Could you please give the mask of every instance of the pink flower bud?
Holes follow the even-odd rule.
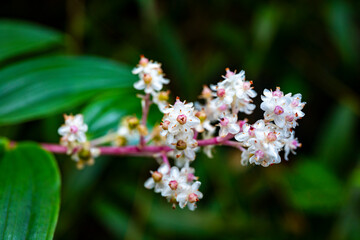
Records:
[[[220,87],[217,91],[217,96],[221,98],[223,98],[225,95],[225,89],[221,88]]]
[[[148,60],[145,56],[144,58],[144,54],[143,56],[142,54],[139,62],[140,65],[145,66],[148,64],[149,60],[149,58]]]
[[[198,194],[193,193],[189,194],[188,199],[188,200],[190,203],[194,203],[198,201],[199,201],[199,199],[197,195]]]
[[[245,90],[249,90],[251,87],[251,83],[249,82],[244,82],[243,85],[243,89]]]
[[[221,118],[220,121],[221,126],[227,126],[229,124],[229,120],[226,118]]]
[[[276,115],[280,115],[284,113],[284,109],[280,106],[276,106],[274,110],[274,112]]]
[[[231,76],[233,76],[235,73],[229,70],[231,69],[227,68],[226,69],[226,73],[225,77],[228,78]]]
[[[178,182],[175,180],[171,180],[173,181],[170,181],[168,185],[169,185],[169,186],[172,190],[176,190],[178,186]]]
[[[272,92],[272,95],[278,97],[282,97],[283,96],[283,92],[279,90],[281,89],[278,87],[277,86],[276,91]]]
[[[161,125],[164,130],[168,130],[169,124],[170,126],[170,121],[167,120],[163,122],[162,121]]]
[[[186,115],[182,114],[180,115],[178,115],[177,120],[179,123],[183,125],[184,124],[187,122],[187,118]]]

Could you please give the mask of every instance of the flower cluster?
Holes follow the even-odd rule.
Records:
[[[197,179],[194,174],[195,170],[187,164],[180,170],[175,166],[171,168],[164,162],[158,169],[157,171],[151,171],[151,177],[145,182],[144,186],[149,189],[154,188],[155,193],[160,193],[164,197],[172,204],[174,209],[178,203],[181,209],[187,205],[190,210],[195,210],[196,206],[196,202],[203,197],[202,193],[198,190],[201,184]]]
[[[86,163],[86,165],[94,165],[94,158],[100,155],[100,150],[97,148],[91,146],[86,137],[86,133],[89,127],[84,123],[82,114],[78,114],[74,116],[72,115],[64,115],[65,124],[61,126],[58,130],[59,135],[61,135],[60,144],[67,148],[67,154],[72,156],[72,159],[77,162],[77,168],[82,169]]]
[[[173,105],[168,104],[169,92],[162,90],[164,84],[169,84],[169,80],[165,78],[160,64],[141,56],[139,63],[133,71],[140,78],[133,86],[138,90],[143,90],[146,95],[139,95],[142,99],[142,118],[138,119],[135,115],[123,118],[117,131],[108,134],[103,137],[88,142],[86,138],[87,126],[83,121],[82,115],[70,116],[65,115],[65,123],[58,131],[61,136],[61,143],[81,168],[85,164],[92,165],[94,157],[103,154],[138,156],[161,158],[159,162],[160,166],[156,171],[151,171],[151,176],[144,184],[145,188],[152,189],[164,197],[175,207],[179,205],[182,209],[187,205],[190,210],[194,210],[197,203],[203,196],[199,189],[201,184],[194,174],[195,170],[189,166],[195,160],[197,151],[202,147],[205,154],[212,158],[212,149],[217,145],[231,146],[241,151],[241,161],[242,165],[253,164],[267,167],[281,162],[280,152],[285,151],[284,157],[287,161],[290,153],[295,154],[295,150],[301,145],[295,135],[294,129],[298,126],[298,120],[305,115],[302,110],[305,105],[300,94],[284,94],[279,87],[274,91],[265,89],[261,97],[262,101],[260,107],[264,112],[264,117],[251,124],[246,119],[238,119],[243,114],[251,114],[255,108],[252,99],[258,95],[252,88],[253,81],[247,81],[243,70],[237,73],[227,69],[222,81],[214,85],[204,87],[200,96],[201,102],[190,102],[182,101],[178,97]],[[148,130],[147,125],[147,117],[151,103],[156,104],[164,115],[160,124]],[[112,143],[113,146],[95,147],[105,143]],[[175,166],[171,167],[169,158],[174,159]]]

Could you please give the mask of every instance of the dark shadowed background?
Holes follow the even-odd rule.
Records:
[[[215,239],[360,239],[360,161],[359,138],[360,96],[359,42],[360,2],[347,0],[319,1],[238,1],[234,0],[212,1],[101,0],[79,1],[39,1],[13,0],[1,4],[0,17],[29,21],[67,33],[65,49],[70,54],[103,56],[133,66],[137,64],[140,53],[163,64],[163,69],[169,79],[172,99],[177,96],[195,102],[204,84],[217,83],[225,72],[226,67],[239,70],[244,69],[248,80],[253,80],[255,89],[258,93],[255,103],[259,106],[262,89],[280,87],[284,92],[301,93],[306,104],[304,109],[305,115],[295,133],[303,145],[296,155],[290,156],[289,161],[267,168],[255,166],[240,166],[240,152],[219,146],[213,159],[209,159],[200,152],[193,164],[202,183],[201,190],[205,195],[195,212],[171,208],[164,198],[144,188],[143,184],[149,175],[148,171],[157,167],[155,160],[142,158],[99,158],[94,166],[78,172],[69,157],[58,156],[62,177],[62,203],[55,239],[182,239],[186,238]],[[15,140],[28,140],[58,142],[57,128],[64,121],[59,114],[48,118],[2,128],[3,135]],[[262,112],[258,106],[254,114],[247,117],[251,123],[262,117]],[[66,112],[80,112],[90,104],[95,104],[91,101],[79,107],[69,108]],[[132,98],[127,101],[113,103],[120,107],[138,99]]]

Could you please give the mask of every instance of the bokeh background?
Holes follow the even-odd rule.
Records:
[[[163,63],[163,68],[171,82],[170,86],[172,98],[179,97],[195,102],[204,84],[216,83],[225,72],[226,67],[245,70],[247,78],[254,81],[255,89],[260,96],[262,89],[280,86],[284,92],[301,93],[307,104],[304,110],[306,114],[295,131],[303,147],[287,162],[267,168],[252,166],[244,167],[240,165],[240,152],[223,147],[216,149],[214,158],[209,159],[200,153],[193,165],[202,183],[201,191],[205,194],[196,211],[173,209],[160,195],[145,189],[142,185],[149,175],[148,171],[157,167],[155,160],[142,158],[100,158],[94,166],[78,172],[68,157],[57,156],[62,175],[62,204],[55,239],[180,239],[188,238],[215,239],[360,239],[360,156],[359,143],[360,92],[359,45],[360,2],[347,0],[317,1],[248,1],[224,0],[220,1],[110,0],[67,0],[35,1],[14,0],[1,3],[0,17],[34,22],[67,33],[66,51],[70,54],[82,54],[106,57],[133,66],[138,62],[140,54]],[[63,120],[60,115],[2,129],[10,139],[58,142],[56,130]],[[262,112],[258,107],[253,115],[247,117],[251,123],[262,117]],[[78,112],[86,105],[68,111]],[[259,95],[254,103],[261,103]],[[119,108],[125,102],[118,102]]]

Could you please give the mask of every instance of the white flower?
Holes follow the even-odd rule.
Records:
[[[165,182],[163,177],[168,174],[170,170],[168,165],[166,164],[162,164],[158,169],[157,171],[151,171],[149,172],[153,175],[144,183],[145,188],[150,189],[154,188],[155,187],[154,191],[157,193],[158,193],[162,192],[165,188],[166,186],[166,182]]]
[[[282,140],[284,144],[284,149],[285,153],[284,156],[285,160],[288,160],[288,156],[290,152],[295,155],[296,153],[295,151],[297,148],[302,146],[302,144],[298,142],[298,139],[294,137],[295,133],[294,130],[289,138],[285,138]]]
[[[219,120],[220,121],[219,125],[220,127],[219,136],[222,137],[226,137],[229,133],[233,134],[237,134],[240,130],[240,127],[238,123],[237,122],[237,115],[235,114],[229,115],[231,114],[226,115],[225,112]]]
[[[146,94],[154,93],[161,90],[163,86],[163,84],[168,84],[170,80],[163,78],[163,74],[160,63],[150,61],[146,58],[142,56],[138,65],[132,72],[139,75],[140,80],[135,83],[134,84],[134,88],[138,90],[144,90]]]
[[[198,180],[191,185],[192,186],[188,185],[180,194],[178,194],[176,199],[179,203],[180,208],[184,208],[187,204],[188,206],[188,208],[193,211],[196,207],[196,202],[203,197],[203,194],[199,191],[198,190],[201,184]]]
[[[176,167],[172,167],[169,174],[165,176],[163,181],[167,184],[161,193],[162,197],[172,198],[176,198],[177,194],[179,193],[186,187],[187,183],[187,179],[185,175],[181,174],[178,168]]]
[[[76,163],[77,161],[77,168],[82,170],[85,164],[90,166],[94,164],[95,163],[94,158],[98,157],[99,156],[101,152],[99,148],[91,147],[89,142],[87,142],[83,144],[71,157]]]
[[[281,128],[294,128],[296,125],[296,120],[306,115],[301,111],[305,104],[306,103],[301,103],[301,94],[295,94],[292,98],[291,93],[285,95],[278,87],[277,90],[273,92],[266,89],[264,91],[264,96],[261,97],[263,101],[261,104],[261,109],[265,111],[264,116],[266,120],[275,122],[275,124]]]
[[[191,161],[195,159],[195,150],[197,146],[198,145],[196,140],[194,139],[194,135],[192,131],[189,133],[183,133],[176,135],[172,142],[170,146],[174,149],[174,154],[176,158],[186,157],[184,158],[187,159]]]
[[[76,141],[80,143],[86,142],[86,137],[85,133],[87,132],[88,128],[88,126],[84,123],[82,114],[78,114],[74,116],[70,115],[64,115],[65,120],[65,124],[61,126],[58,130],[58,133],[62,136],[62,141],[70,142],[74,142]]]
[[[166,109],[164,118],[163,123],[167,123],[165,128],[163,124],[163,129],[162,135],[167,135],[168,140],[169,144],[173,140],[173,136],[179,133],[183,133],[188,134],[192,133],[192,128],[195,128],[200,122],[199,118],[196,117],[194,113],[193,103],[189,103],[181,102],[178,98],[174,105]]]
[[[166,108],[169,105],[168,100],[169,96],[169,91],[162,91],[160,92],[152,92],[152,101],[157,105],[158,105],[159,110],[163,113],[164,113]]]

